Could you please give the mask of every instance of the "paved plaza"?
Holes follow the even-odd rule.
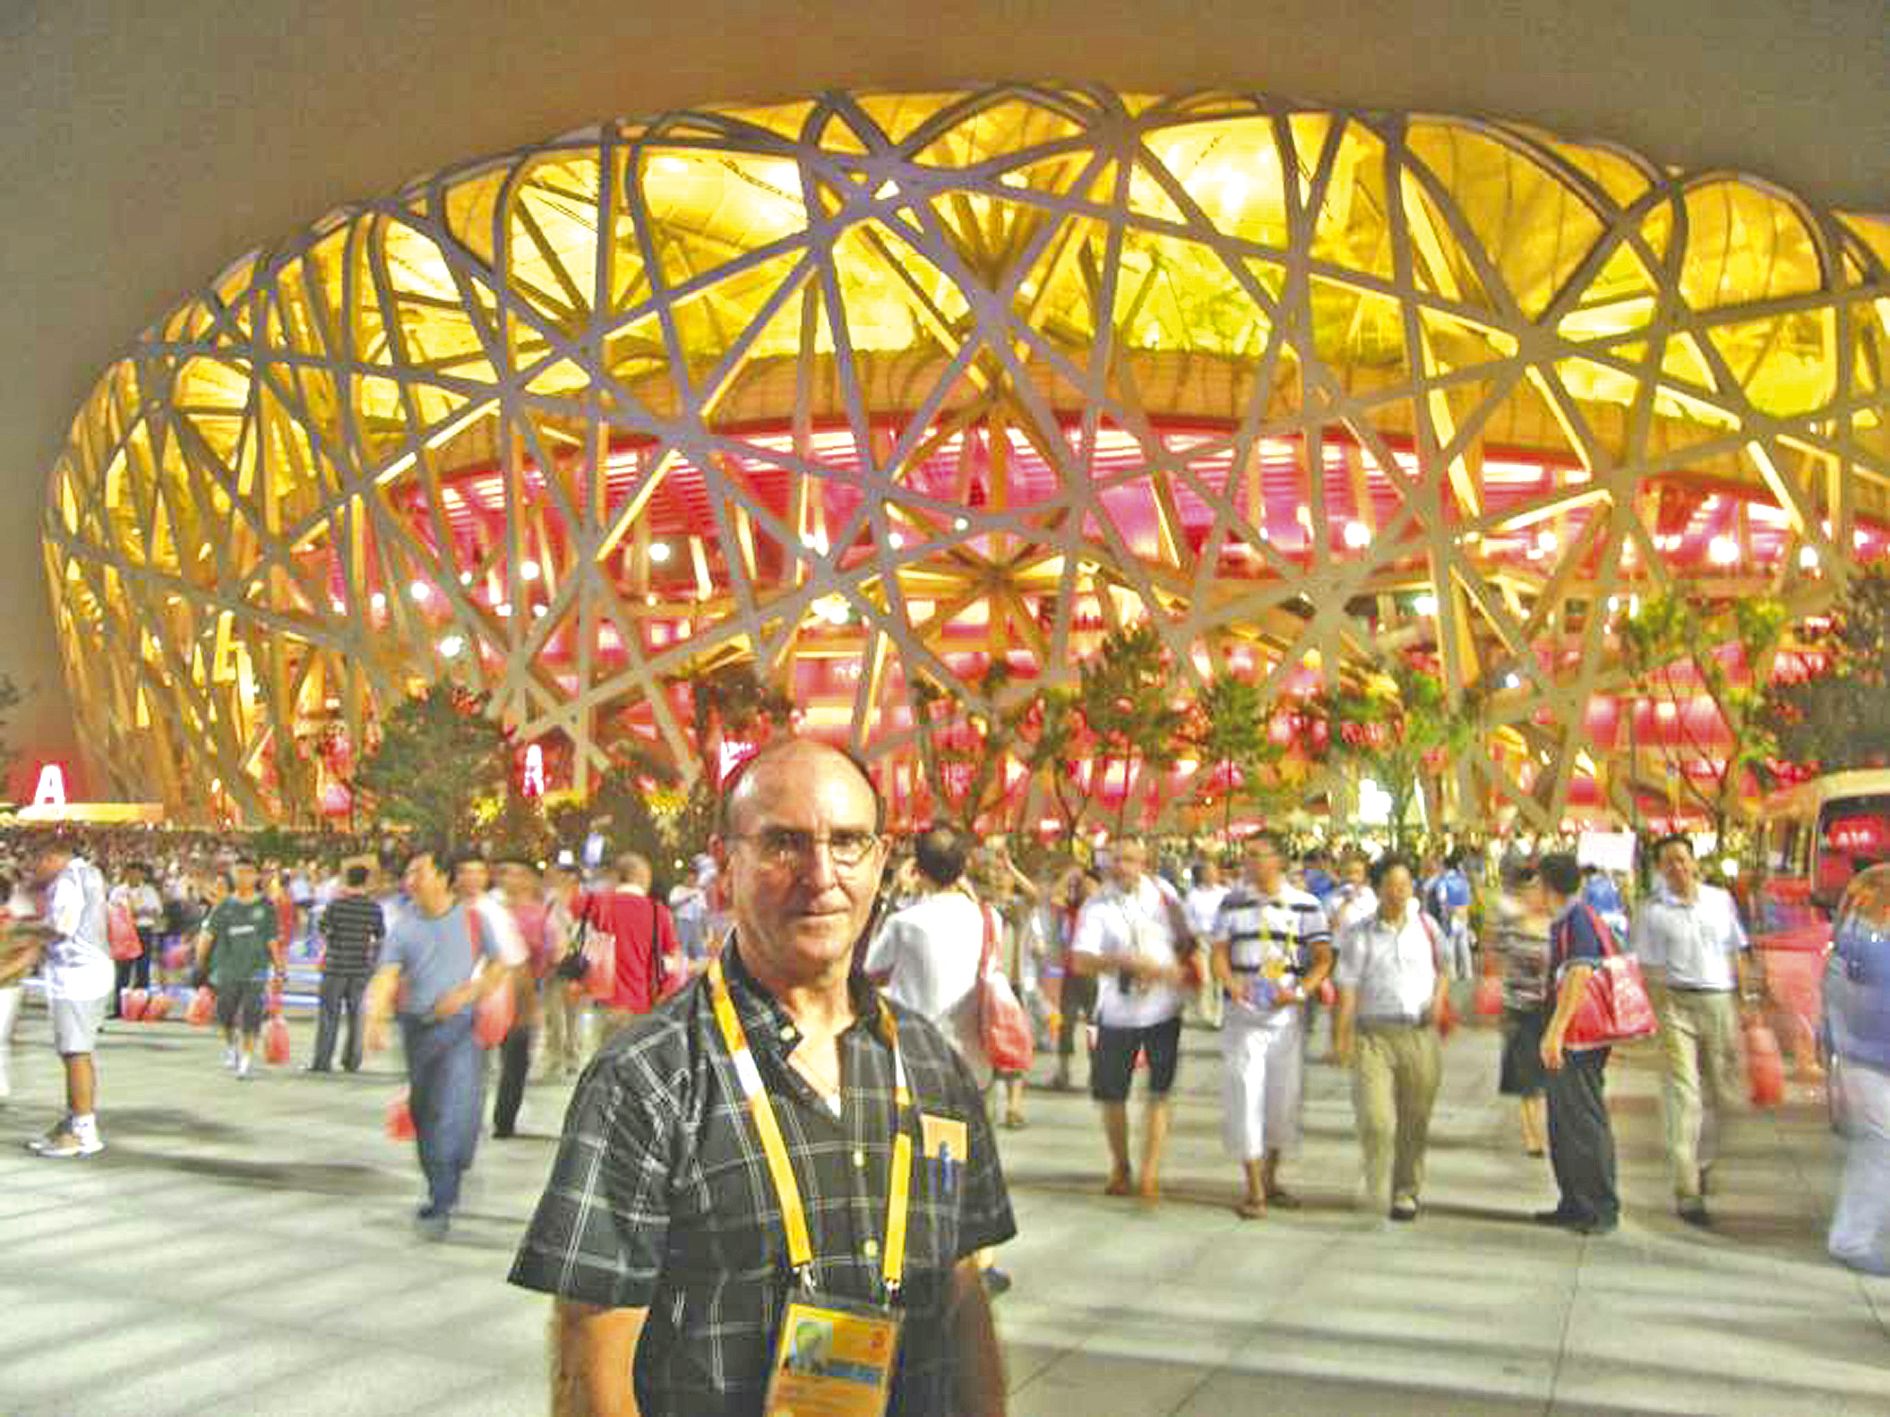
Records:
[[[1188,1031],[1167,1202],[1155,1211],[1099,1195],[1103,1150],[1092,1106],[1080,1095],[1032,1094],[1028,1130],[1000,1135],[1022,1235],[1004,1254],[1017,1288],[998,1303],[1016,1417],[1225,1417],[1229,1414],[1429,1414],[1476,1417],[1594,1414],[1890,1414],[1890,1281],[1863,1280],[1824,1261],[1821,1244],[1838,1158],[1816,1096],[1796,1088],[1786,1109],[1737,1124],[1715,1177],[1714,1232],[1691,1231],[1672,1217],[1658,1144],[1658,1105],[1650,1059],[1626,1059],[1611,1069],[1627,1211],[1620,1231],[1600,1240],[1542,1231],[1526,1215],[1554,1200],[1545,1165],[1521,1155],[1510,1111],[1494,1097],[1495,1037],[1482,1029],[1450,1043],[1423,1220],[1394,1228],[1353,1208],[1357,1154],[1344,1076],[1326,1065],[1309,1069],[1306,1151],[1286,1172],[1306,1208],[1253,1224],[1232,1215],[1235,1172],[1219,1152],[1213,1035]],[[400,1085],[389,1057],[352,1079],[273,1069],[246,1086],[220,1071],[216,1040],[179,1024],[112,1026],[101,1047],[106,1154],[90,1162],[41,1162],[16,1145],[54,1119],[56,1074],[40,1013],[28,1011],[15,1052],[16,1092],[0,1124],[0,1417],[531,1417],[542,1412],[546,1300],[508,1287],[502,1277],[546,1171],[567,1088],[534,1086],[520,1140],[482,1143],[464,1219],[444,1246],[417,1241],[408,1223],[421,1184],[408,1147],[383,1135],[383,1110]],[[296,1025],[298,1063],[312,1030]]]

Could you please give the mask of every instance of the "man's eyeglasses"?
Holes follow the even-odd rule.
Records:
[[[779,868],[796,866],[810,859],[817,848],[824,846],[833,864],[843,870],[860,866],[872,853],[880,840],[878,834],[866,830],[841,829],[822,836],[798,829],[771,827],[733,838],[751,843],[756,853],[765,864]]]

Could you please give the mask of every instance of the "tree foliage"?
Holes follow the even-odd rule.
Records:
[[[8,719],[24,697],[11,676],[0,674],[0,779],[4,779],[10,772],[18,755],[8,733]]]
[[[1132,788],[1139,772],[1166,771],[1180,756],[1186,712],[1174,704],[1168,658],[1157,631],[1145,624],[1116,630],[1104,639],[1095,656],[1080,665],[1078,697],[1082,718],[1096,745],[1097,755],[1105,771],[1113,763],[1122,762],[1128,780],[1117,810],[1117,831],[1126,831]]]
[[[690,696],[690,721],[701,774],[712,787],[719,782],[720,744],[729,739],[751,739],[758,730],[777,728],[788,723],[794,704],[782,690],[762,680],[751,662],[739,659],[682,674],[676,681],[685,685]]]
[[[1076,688],[1066,685],[1040,685],[1024,707],[1020,721],[1019,758],[1029,780],[1047,785],[1049,799],[1062,823],[1065,834],[1074,834],[1089,804],[1089,796],[1073,791],[1072,770],[1086,729],[1082,722]],[[1025,810],[1030,799],[1026,790]]]
[[[1823,670],[1805,678],[1773,685],[1762,710],[1766,726],[1776,737],[1779,756],[1828,771],[1880,766],[1890,761],[1890,571],[1880,565],[1853,577],[1829,626],[1811,637],[1807,647],[1823,656]]]
[[[1271,738],[1272,708],[1258,685],[1228,674],[1211,681],[1195,698],[1189,708],[1186,739],[1202,761],[1203,770],[1198,776],[1197,799],[1215,795],[1221,800],[1223,836],[1231,830],[1232,815],[1236,801],[1271,802],[1276,793],[1268,789],[1267,774],[1284,758],[1285,750]]]
[[[1015,676],[1007,661],[992,661],[977,685],[983,703],[973,704],[948,694],[923,677],[914,680],[915,732],[921,768],[940,811],[968,828],[1002,805],[1007,793],[1006,764],[1026,760],[1025,726],[1037,697],[1006,694]]]
[[[1742,788],[1749,774],[1762,775],[1775,747],[1765,712],[1770,667],[1788,621],[1783,603],[1769,596],[1738,597],[1722,608],[1713,604],[1699,589],[1678,582],[1625,615],[1618,627],[1622,656],[1640,699],[1668,707],[1660,715],[1674,726],[1670,740],[1657,745],[1666,759],[1671,801],[1676,808],[1684,802],[1708,815],[1721,839],[1742,810]],[[1702,688],[1710,698],[1727,732],[1726,746],[1702,741],[1688,707]],[[1708,764],[1704,787],[1698,775],[1686,771],[1688,764]]]
[[[1468,749],[1477,729],[1475,710],[1451,700],[1438,676],[1420,665],[1402,657],[1384,661],[1355,685],[1341,685],[1318,700],[1312,710],[1326,722],[1328,759],[1376,782],[1390,800],[1389,827],[1394,851],[1406,849],[1411,829],[1411,810],[1428,783],[1437,784],[1450,759]]]
[[[382,821],[414,831],[421,838],[451,846],[473,839],[480,803],[507,790],[511,752],[507,734],[485,714],[486,699],[457,685],[436,682],[423,693],[400,702],[382,719],[379,741],[354,772],[353,788],[371,798]]]

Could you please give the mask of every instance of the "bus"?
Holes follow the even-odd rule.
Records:
[[[1890,860],[1890,769],[1878,768],[1826,774],[1771,795],[1764,806],[1763,855],[1769,877],[1767,890],[1783,903],[1800,899],[1827,917],[1836,908],[1851,878],[1866,867]]]
[[[1761,841],[1765,878],[1753,904],[1752,943],[1762,962],[1768,1007],[1782,1045],[1792,1056],[1800,1079],[1813,1079],[1822,1072],[1817,1043],[1822,1012],[1822,974],[1832,932],[1831,918],[1854,875],[1890,858],[1890,768],[1828,773],[1771,795],[1765,804]]]

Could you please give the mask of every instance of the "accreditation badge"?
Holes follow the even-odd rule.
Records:
[[[894,1310],[810,1293],[787,1301],[775,1350],[763,1417],[882,1417],[888,1406],[900,1332],[900,1318]]]

